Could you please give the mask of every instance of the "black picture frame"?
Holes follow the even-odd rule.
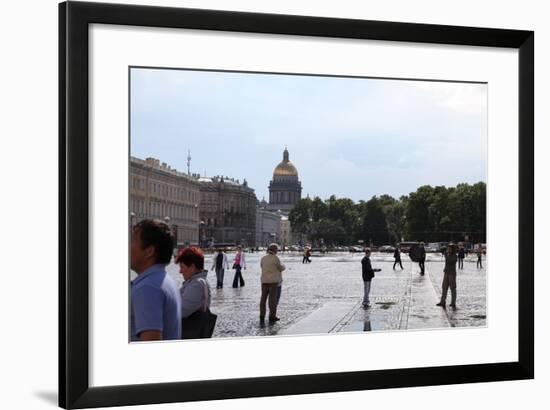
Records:
[[[532,245],[534,238],[534,32],[528,31],[313,17],[98,3],[66,2],[59,4],[59,406],[66,408],[79,408],[191,401],[404,387],[528,379],[534,378],[534,252]],[[519,289],[518,324],[518,362],[399,369],[236,379],[95,387],[89,386],[88,329],[89,238],[88,141],[88,26],[93,23],[296,35],[510,48],[519,50],[519,193],[518,281]]]

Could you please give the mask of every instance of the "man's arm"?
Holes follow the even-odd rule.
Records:
[[[158,340],[162,340],[163,320],[164,295],[161,290],[150,286],[145,286],[132,293],[132,307],[134,311],[135,325],[135,331],[140,341]]]
[[[279,266],[279,271],[281,272],[285,270],[286,269],[285,265],[284,265],[281,263],[279,258],[277,256],[277,262]]]

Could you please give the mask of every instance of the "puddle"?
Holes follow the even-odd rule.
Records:
[[[396,304],[396,302],[378,302],[374,303],[381,306],[379,307],[382,309],[389,309],[391,306]]]

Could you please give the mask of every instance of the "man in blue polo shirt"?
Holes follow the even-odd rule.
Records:
[[[131,255],[130,260],[131,269],[139,275],[131,284],[131,312],[130,337],[131,341],[143,341],[181,339],[181,295],[174,280],[168,276],[165,267],[171,260],[173,249],[173,236],[168,225],[160,220],[143,220],[136,225],[132,232],[130,251]]]

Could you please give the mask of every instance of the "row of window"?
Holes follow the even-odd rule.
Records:
[[[227,212],[234,212],[235,208],[240,209],[247,209],[251,207],[255,207],[256,201],[252,198],[233,198],[224,200],[222,196],[221,204],[223,209]],[[204,193],[204,191],[201,195],[201,202],[207,204],[215,204],[219,202],[219,196],[216,194]]]
[[[157,194],[161,196],[177,200],[185,200],[197,203],[199,199],[199,191],[173,185],[167,185],[166,183],[149,181],[149,189],[150,193]],[[146,179],[138,176],[133,176],[131,179],[131,185],[133,189],[144,191],[146,186]]]
[[[198,220],[198,208],[191,206],[181,206],[163,202],[151,201],[148,202],[142,199],[133,198],[131,201],[131,212],[141,215],[148,214],[154,215],[158,218],[162,219],[166,216],[178,219],[191,219]]]
[[[187,242],[191,243],[193,242],[197,242],[198,236],[198,228],[196,229],[187,229],[180,227],[178,227],[177,238],[178,243],[183,243]]]

